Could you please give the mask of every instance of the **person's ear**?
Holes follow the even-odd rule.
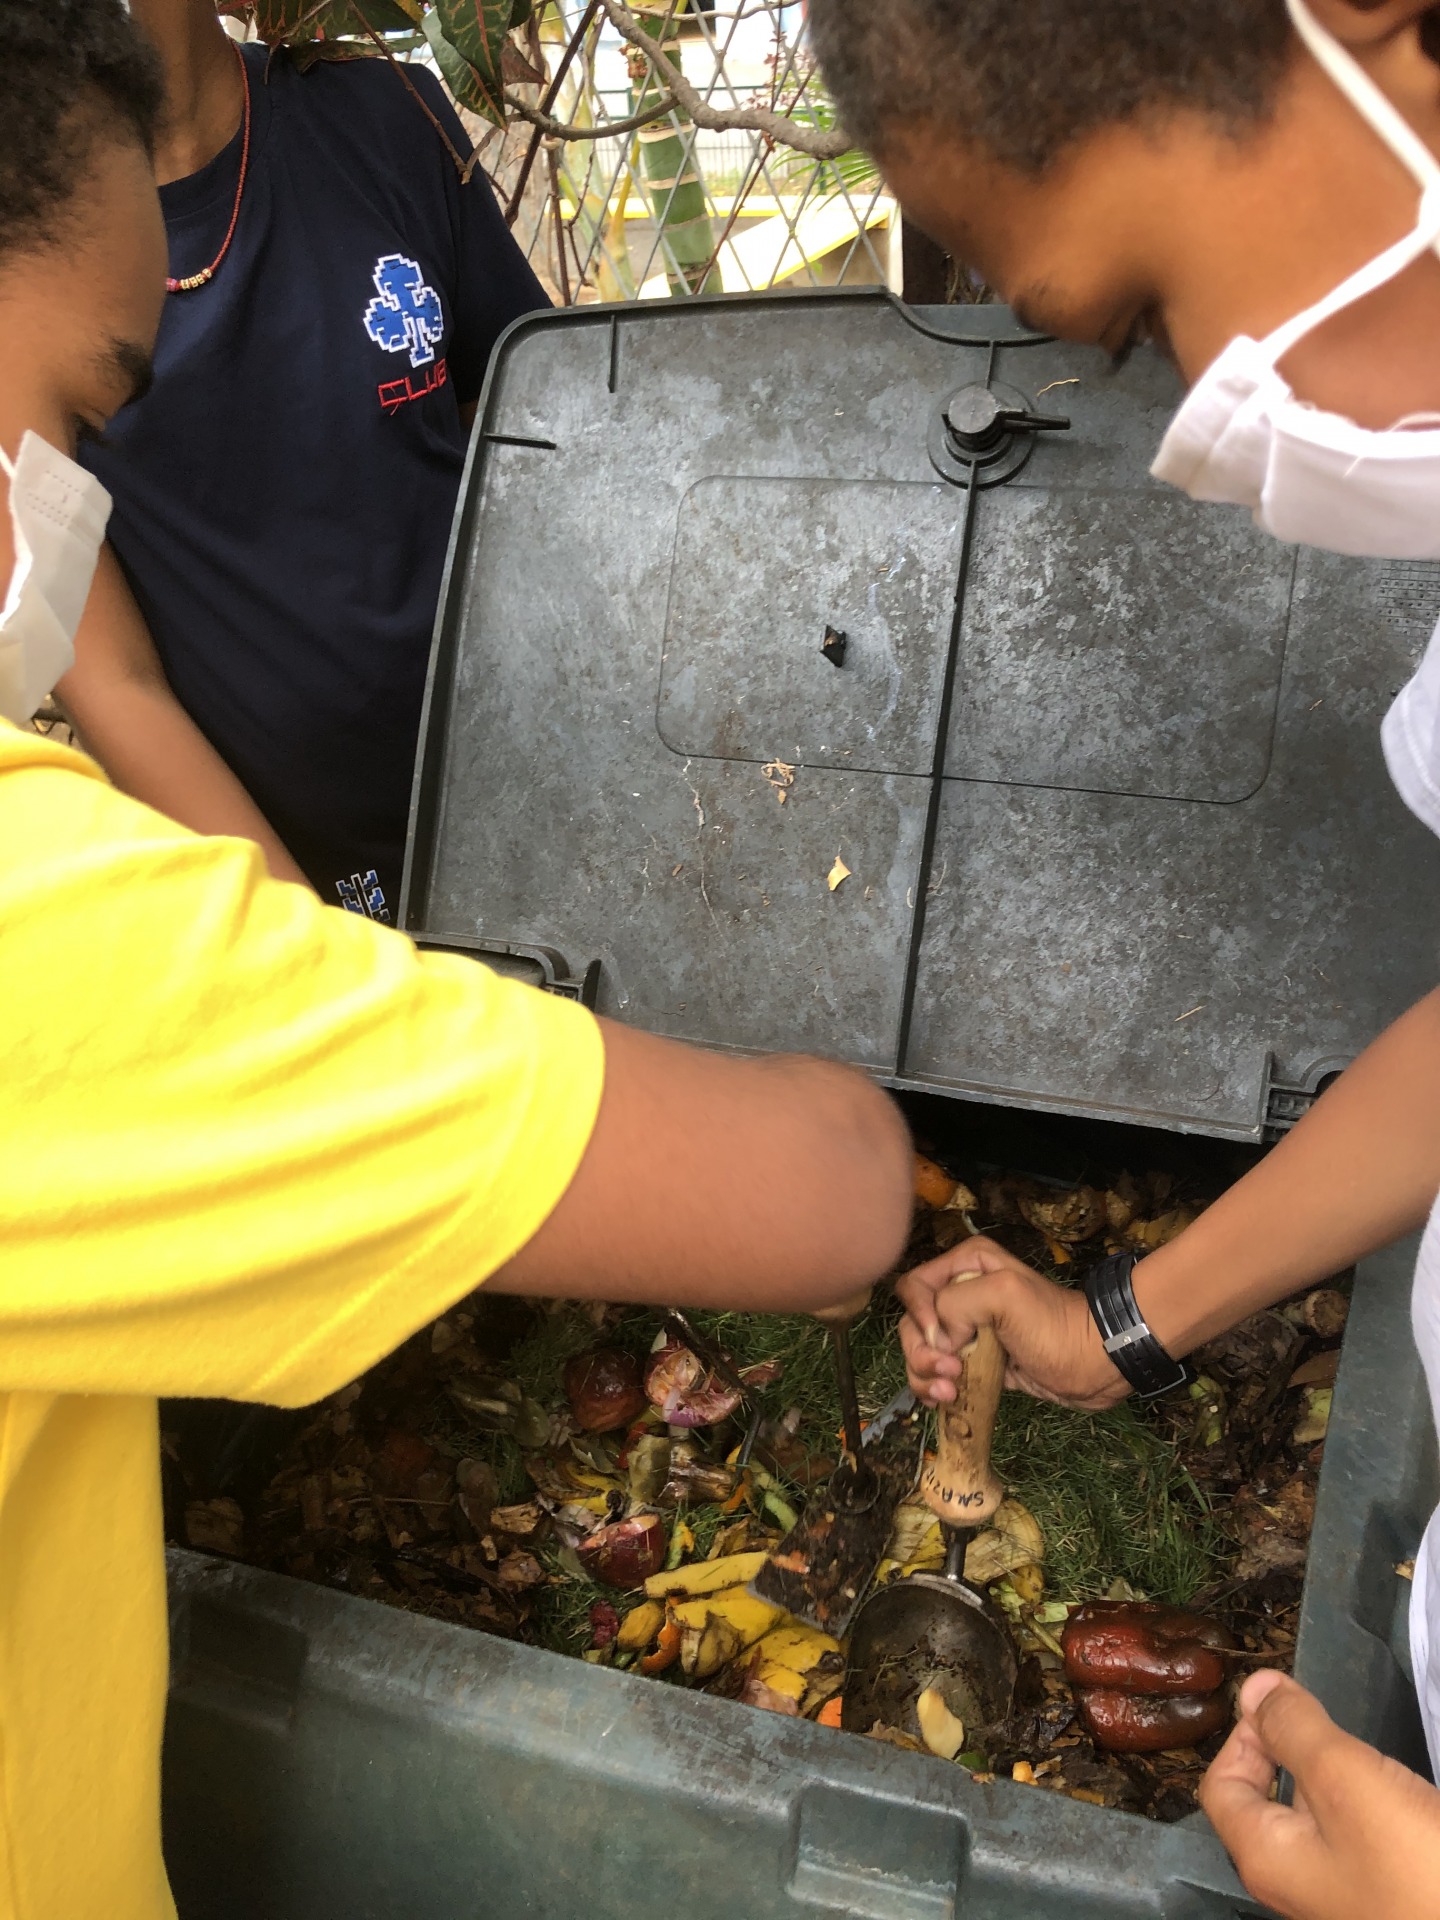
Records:
[[[1422,136],[1440,152],[1440,6],[1433,0],[1307,0],[1314,17],[1356,58]]]
[[[1311,12],[1321,26],[1357,55],[1387,40],[1412,34],[1424,43],[1432,54],[1440,37],[1440,6],[1433,0],[1307,0]]]

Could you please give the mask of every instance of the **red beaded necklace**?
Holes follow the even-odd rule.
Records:
[[[235,232],[248,170],[251,128],[251,97],[247,66],[239,46],[232,39],[231,43],[239,63],[244,95],[243,135],[239,175],[230,221],[220,249],[212,262],[198,273],[180,278],[166,277],[166,293],[177,294],[196,290],[211,281],[225,258]]]

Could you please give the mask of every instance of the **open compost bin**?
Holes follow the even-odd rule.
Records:
[[[1434,984],[1440,853],[1388,788],[1377,725],[1440,613],[1440,569],[1283,549],[1232,512],[1192,507],[1146,477],[1177,390],[1152,353],[1125,367],[1024,334],[1001,308],[908,311],[885,296],[839,294],[560,313],[519,322],[498,347],[479,417],[433,659],[401,919],[416,940],[480,958],[646,1029],[721,1048],[810,1050],[854,1061],[896,1089],[945,1176],[916,1214],[916,1255],[982,1225],[1061,1278],[1111,1246],[1158,1244],[1248,1165],[1383,1025]],[[184,1919],[545,1915],[550,1920],[1172,1916],[1255,1914],[1192,1797],[1202,1752],[1127,1774],[1074,1738],[967,1767],[816,1724],[827,1675],[810,1675],[791,1713],[617,1669],[613,1626],[642,1596],[593,1587],[553,1526],[566,1497],[607,1501],[631,1469],[567,1423],[563,1364],[596,1343],[643,1356],[660,1324],[653,1313],[508,1308],[480,1294],[276,1442],[250,1487],[189,1484],[188,1538],[219,1552],[172,1554],[174,1668],[166,1747],[166,1854]],[[1406,1646],[1406,1575],[1440,1478],[1408,1317],[1408,1249],[1359,1268],[1336,1379],[1347,1278],[1206,1352],[1196,1395],[1098,1420],[1009,1403],[996,1457],[1043,1539],[999,1571],[1001,1595],[1038,1658],[1069,1602],[1122,1583],[1225,1612],[1252,1662],[1290,1664],[1347,1728],[1423,1766]],[[737,1481],[728,1428],[694,1453],[663,1544],[686,1564],[773,1540],[835,1443],[814,1328],[699,1316],[769,1404],[758,1474]],[[878,1307],[859,1340],[868,1414],[901,1382],[891,1322]],[[1083,1480],[1121,1458],[1131,1508],[1104,1515]]]

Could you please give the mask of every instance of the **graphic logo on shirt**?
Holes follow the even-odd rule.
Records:
[[[389,924],[391,917],[376,870],[372,869],[364,873],[356,873],[335,883],[342,909]]]
[[[408,373],[396,379],[379,383],[378,394],[381,406],[387,415],[394,414],[400,407],[425,397],[444,388],[449,380],[447,360],[442,356],[421,376],[413,376]]]
[[[364,323],[367,334],[383,350],[392,354],[408,350],[412,368],[430,365],[444,333],[443,307],[438,293],[425,282],[419,263],[398,253],[379,257],[373,272],[373,281],[378,293],[365,310]]]

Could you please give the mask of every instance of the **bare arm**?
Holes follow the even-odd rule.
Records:
[[[197,832],[247,838],[259,843],[274,877],[308,884],[303,874],[242,785],[179,704],[169,686],[142,617],[111,550],[104,548],[76,642],[76,664],[60,683],[56,693],[89,749],[119,788]]]
[[[1259,1166],[1206,1211],[1184,1235],[1146,1260],[1136,1274],[1137,1298],[1159,1337],[1183,1354],[1250,1313],[1340,1269],[1423,1225],[1440,1191],[1440,995],[1439,991],[1424,999],[1381,1035]]]
[[[797,1058],[738,1059],[682,1046],[605,1022],[606,1082],[594,1136],[567,1194],[536,1237],[490,1284],[499,1291],[769,1311],[811,1310],[833,1304],[888,1272],[902,1250],[910,1216],[911,1158],[907,1129],[894,1102],[858,1072],[817,1061]]]
[[[1169,1245],[1145,1259],[1133,1274],[1137,1303],[1155,1333],[1173,1354],[1184,1355],[1253,1312],[1331,1274],[1422,1225],[1440,1193],[1440,995],[1438,991],[1416,1005],[1372,1044],[1269,1156]],[[915,1390],[934,1400],[952,1399],[956,1351],[981,1323],[993,1324],[1010,1358],[1009,1384],[1076,1404],[1100,1406],[1123,1396],[1125,1385],[1104,1352],[1082,1296],[1042,1280],[993,1243],[977,1240],[908,1276],[899,1288],[909,1310],[902,1334]],[[962,1288],[949,1283],[973,1274]]]

